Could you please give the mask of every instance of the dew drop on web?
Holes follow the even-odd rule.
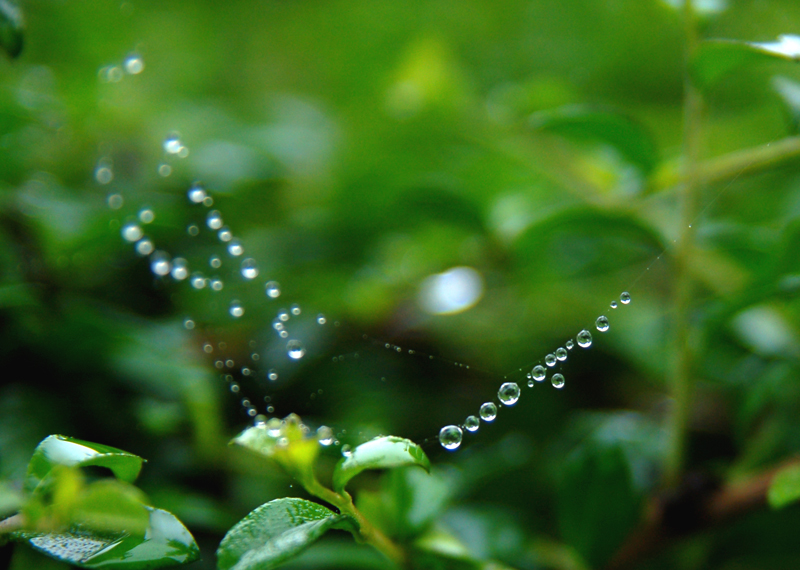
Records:
[[[121,234],[124,240],[128,242],[133,243],[138,241],[144,236],[142,229],[136,224],[130,223],[123,226],[121,230]]]
[[[280,285],[275,281],[270,281],[265,284],[265,289],[266,295],[270,298],[275,298],[279,297],[281,292],[280,289]]]
[[[205,288],[206,284],[206,280],[202,273],[198,272],[194,272],[191,276],[190,281],[191,286],[195,289],[198,290]]]
[[[179,257],[172,260],[172,267],[171,274],[172,278],[178,281],[181,281],[185,279],[189,276],[189,269],[187,260]]]
[[[145,224],[149,224],[153,222],[155,218],[155,214],[153,210],[149,208],[144,208],[139,211],[138,216],[140,221]]]
[[[278,378],[278,373],[274,369],[270,369],[267,375],[268,379],[271,381],[276,381]]]
[[[497,416],[497,406],[492,402],[486,402],[481,405],[479,410],[479,414],[482,420],[486,422],[490,422],[494,421]]]
[[[233,256],[241,256],[244,252],[244,247],[238,239],[231,239],[227,247],[229,254]]]
[[[231,303],[229,308],[229,312],[232,317],[237,318],[243,316],[244,312],[244,308],[241,303],[237,299]]]
[[[612,301],[610,304],[610,308],[612,309],[616,309],[618,306],[617,302],[616,301]]]
[[[449,425],[442,428],[439,433],[439,441],[444,448],[448,450],[454,450],[458,448],[462,442],[463,434],[462,430],[457,426],[453,425]]]
[[[202,203],[207,196],[205,189],[199,184],[195,182],[189,190],[187,194],[189,200],[193,203],[198,204]]]
[[[465,419],[464,426],[465,429],[470,432],[474,432],[479,429],[480,421],[478,417],[473,415],[470,415]]]
[[[226,227],[222,227],[218,233],[218,237],[220,241],[224,242],[228,242],[233,239],[233,235],[231,231]]]
[[[515,382],[506,382],[501,385],[498,391],[498,398],[504,405],[509,406],[513,405],[518,401],[520,394],[520,388]]]
[[[296,304],[294,304],[290,307],[290,311],[292,315],[297,316],[301,314],[302,310],[300,306]]]
[[[608,319],[604,316],[599,316],[596,320],[595,324],[598,331],[603,332],[608,331],[610,327]]]
[[[333,431],[330,427],[322,425],[318,428],[317,433],[317,437],[320,444],[324,446],[328,446],[332,444],[334,440],[334,436]]]
[[[565,346],[568,350],[572,350],[574,346],[574,343],[571,339],[566,341]]]
[[[247,258],[242,261],[241,266],[241,273],[244,278],[250,280],[254,279],[258,276],[259,272],[256,262],[253,258]]]
[[[150,260],[151,264],[151,271],[158,276],[165,276],[170,274],[172,266],[168,254],[162,251],[158,251],[153,253]]]
[[[213,268],[217,269],[221,267],[222,263],[221,259],[220,257],[216,255],[212,255],[209,260],[209,265]]]
[[[631,297],[629,293],[627,292],[622,292],[620,296],[620,303],[628,305],[631,301]]]
[[[325,316],[323,314],[319,314],[316,319],[318,324],[321,325],[322,325],[326,324],[327,320]]]
[[[546,374],[546,369],[541,365],[535,365],[531,373],[532,377],[535,381],[544,381]]]
[[[294,360],[298,360],[302,358],[306,353],[305,347],[303,345],[299,340],[294,339],[287,341],[287,352],[288,356]]]
[[[213,210],[207,215],[206,219],[206,223],[209,229],[214,230],[218,230],[222,228],[223,224],[223,220],[221,214],[218,210]]]
[[[557,360],[555,355],[551,353],[545,356],[545,363],[548,367],[552,367],[556,365]]]
[[[592,338],[591,333],[587,330],[583,328],[576,336],[576,341],[578,345],[583,348],[587,348],[591,346],[592,342]]]
[[[560,389],[564,387],[565,383],[565,379],[563,375],[558,373],[552,375],[551,382],[554,388]]]
[[[556,350],[555,355],[558,361],[564,361],[567,359],[568,355],[567,350],[561,347]]]
[[[212,278],[210,281],[210,286],[213,291],[221,291],[224,287],[224,283],[221,279],[217,278]]]

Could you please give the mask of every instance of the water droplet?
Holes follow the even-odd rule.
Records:
[[[301,308],[298,304],[293,304],[290,308],[291,314],[297,316],[301,314]]]
[[[293,339],[288,341],[287,346],[287,352],[289,357],[295,360],[299,360],[301,358],[305,355],[306,351],[302,343],[299,340]]]
[[[480,421],[478,417],[473,415],[470,415],[465,419],[464,426],[466,430],[470,432],[474,432],[479,429]]]
[[[240,387],[239,385],[235,383],[230,386],[230,391],[233,393],[237,393],[240,391]]]
[[[214,210],[208,213],[206,220],[206,223],[209,229],[214,230],[218,230],[222,228],[223,224],[223,220],[221,214],[218,210]]]
[[[204,276],[200,272],[196,272],[192,274],[190,279],[190,283],[193,288],[198,290],[203,289],[206,285],[206,280]]]
[[[319,325],[323,325],[327,322],[326,318],[323,314],[319,314],[317,317],[317,322]]]
[[[123,226],[121,230],[121,234],[124,240],[131,243],[139,241],[144,235],[142,229],[136,224],[130,223]]]
[[[106,163],[101,163],[96,169],[94,174],[96,179],[98,183],[102,185],[109,184],[113,179],[113,172],[110,164]]]
[[[199,235],[199,229],[197,225],[192,224],[187,227],[187,233],[191,236],[193,237]]]
[[[100,69],[98,73],[99,78],[105,82],[112,83],[116,83],[122,80],[123,76],[123,69],[119,66],[107,66]]]
[[[552,367],[556,365],[557,360],[555,355],[551,353],[545,356],[545,363],[548,367]]]
[[[620,303],[628,305],[631,301],[631,297],[629,293],[627,292],[622,292],[620,296]]]
[[[239,256],[244,253],[244,249],[241,243],[238,239],[232,239],[228,245],[228,251],[231,255],[235,256]]]
[[[191,319],[189,318],[185,318],[183,324],[185,329],[190,330],[194,329],[196,325],[195,326],[195,322]]]
[[[351,456],[352,454],[351,446],[347,444],[346,444],[342,446],[342,451],[341,449],[342,456],[347,457]]]
[[[203,205],[207,207],[209,207],[213,205],[214,201],[212,197],[210,196],[206,196],[203,200]]]
[[[112,194],[108,196],[107,202],[110,209],[116,210],[120,209],[124,204],[124,200],[121,194]]]
[[[598,331],[602,332],[606,332],[609,328],[609,322],[606,316],[601,316],[596,319],[595,325]]]
[[[268,281],[265,286],[266,295],[271,298],[277,298],[280,294],[280,287],[278,282],[274,281]]]
[[[591,333],[587,330],[583,328],[576,336],[576,341],[578,345],[583,348],[587,348],[591,346],[592,342],[592,338]]]
[[[212,255],[209,260],[209,265],[213,268],[220,268],[222,264],[222,262],[218,255]]]
[[[205,189],[200,185],[198,183],[194,183],[189,190],[187,194],[189,200],[193,203],[198,204],[202,203],[207,196]]]
[[[171,134],[163,141],[163,148],[166,153],[174,155],[178,155],[182,153],[183,149],[185,148],[177,134]]]
[[[278,437],[282,434],[283,430],[283,423],[277,418],[272,418],[267,422],[266,427],[268,431],[268,435],[274,438]]]
[[[612,301],[610,304],[610,308],[612,309],[616,309],[618,306],[617,302],[616,301]]]
[[[221,228],[218,233],[218,238],[223,242],[229,242],[233,237],[233,233],[226,227]]]
[[[449,425],[442,428],[439,433],[439,441],[444,448],[448,450],[455,450],[460,446],[463,435],[462,429],[454,425]]]
[[[139,255],[144,256],[151,254],[154,250],[154,244],[148,237],[144,237],[138,241],[135,246],[136,251]]]
[[[520,388],[515,382],[506,382],[501,385],[498,391],[498,398],[505,406],[512,406],[518,401],[520,394]]]
[[[151,223],[155,220],[155,215],[152,209],[148,208],[144,208],[139,211],[138,217],[142,223],[147,224]]]
[[[273,320],[272,324],[273,328],[277,331],[281,331],[284,330],[284,325],[282,321],[278,318],[277,317]]]
[[[205,353],[209,353],[209,354],[213,352],[213,346],[209,343],[205,343],[203,346],[203,350]]]
[[[251,355],[251,359],[254,361],[256,361],[260,360],[260,355],[257,353],[252,353]]]
[[[560,347],[555,351],[555,355],[558,361],[564,361],[567,359],[568,355],[567,350],[564,348]]]
[[[537,381],[541,381],[545,379],[546,373],[546,369],[540,365],[535,365],[531,373],[533,379]]]
[[[565,346],[568,350],[572,350],[574,346],[574,342],[570,339],[566,341]]]
[[[179,281],[186,279],[189,275],[189,269],[187,260],[183,258],[175,258],[172,263],[172,267],[171,274],[172,278]]]
[[[210,286],[212,290],[217,291],[221,291],[224,287],[224,283],[221,279],[217,278],[212,278],[210,281]]]
[[[320,444],[324,446],[328,446],[332,444],[334,440],[334,436],[333,432],[331,428],[323,425],[318,428],[317,433],[317,437]]]
[[[551,382],[554,388],[560,389],[564,387],[565,383],[565,379],[563,375],[559,373],[552,375]]]
[[[493,422],[497,416],[497,406],[492,402],[486,402],[480,406],[479,413],[481,419],[487,422]]]
[[[283,322],[287,322],[290,318],[289,312],[285,309],[281,309],[278,313],[278,314],[277,318],[281,321]]]
[[[137,54],[131,54],[124,60],[124,68],[127,73],[132,75],[136,75],[142,72],[144,68],[144,62],[141,56]]]
[[[242,261],[241,266],[241,273],[244,278],[251,280],[258,276],[259,272],[256,262],[253,258],[247,258]]]
[[[244,315],[244,308],[238,300],[233,300],[230,306],[229,311],[232,317],[238,318]]]
[[[167,177],[171,175],[172,171],[172,167],[169,164],[163,163],[158,166],[158,174],[163,177]]]
[[[531,377],[530,379],[530,374],[528,379],[527,384],[529,388],[533,388],[535,384],[534,380]]]
[[[278,373],[274,369],[270,369],[267,376],[270,381],[276,381],[278,378]]]

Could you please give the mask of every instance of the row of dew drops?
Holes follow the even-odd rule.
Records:
[[[498,405],[492,401],[487,401],[481,405],[477,415],[469,415],[461,425],[448,425],[441,428],[438,437],[440,444],[447,450],[455,450],[459,448],[462,442],[465,430],[469,432],[475,432],[479,430],[481,419],[485,422],[493,422],[498,414]],[[569,352],[574,348],[575,344],[582,348],[588,348],[592,346],[593,339],[589,330],[583,329],[576,335],[575,340],[569,339],[563,346],[548,354],[544,358],[544,365],[536,364],[528,375],[527,387],[533,388],[536,382],[541,382],[546,379],[548,369],[554,369],[557,364],[567,360]],[[498,399],[501,404],[508,407],[517,403],[522,391],[516,382],[503,382],[499,388],[497,394]],[[550,380],[553,387],[559,390],[565,386],[565,377],[561,372],[556,372],[551,375]],[[596,329],[601,332],[607,332],[611,326],[606,316],[602,315],[596,319],[595,324]],[[627,306],[631,301],[631,296],[627,291],[620,294],[620,303]],[[615,310],[618,306],[617,301],[612,301],[610,307]]]

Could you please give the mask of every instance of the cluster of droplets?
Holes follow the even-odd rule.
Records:
[[[98,70],[98,79],[104,83],[119,83],[127,75],[139,75],[144,69],[145,65],[141,53],[133,52],[126,56],[121,64],[113,64],[102,67]]]
[[[439,443],[447,450],[455,450],[459,448],[463,440],[464,430],[468,432],[477,432],[480,426],[480,420],[491,422],[497,418],[498,406],[493,402],[485,402],[480,407],[478,417],[472,415],[468,416],[462,425],[447,425],[440,429],[439,436]],[[543,359],[544,365],[536,364],[528,375],[527,385],[531,388],[535,386],[536,382],[542,382],[547,378],[548,370],[554,368],[568,359],[569,351],[573,349],[576,343],[580,348],[588,348],[592,346],[593,339],[590,330],[584,329],[576,334],[574,341],[570,339],[552,353],[548,353]],[[513,406],[518,402],[521,392],[519,385],[514,382],[503,382],[498,390],[497,397],[500,403],[505,406]],[[557,389],[562,389],[565,385],[565,376],[560,372],[554,372],[550,378],[551,385]],[[609,319],[602,314],[595,320],[595,328],[600,332],[607,332],[610,327]],[[631,298],[629,292],[623,292],[620,296],[619,302],[625,305],[630,304]],[[610,305],[612,309],[618,307],[617,302],[613,301]]]
[[[297,414],[293,413],[282,419],[276,417],[268,418],[262,415],[256,416],[254,423],[255,427],[266,431],[266,435],[273,440],[278,447],[287,447],[298,433],[301,439],[313,438],[317,440],[321,446],[327,447],[341,444],[336,438],[332,429],[324,425],[319,426],[315,432],[307,426]]]

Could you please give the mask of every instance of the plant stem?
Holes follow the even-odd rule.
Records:
[[[363,542],[371,545],[400,567],[407,567],[407,558],[405,552],[365,518],[355,506],[349,494],[339,494],[321,485],[316,479],[302,482],[309,493],[323,500],[336,507],[340,512],[355,519],[358,525],[358,536]]]
[[[691,333],[690,312],[693,293],[693,283],[689,267],[694,245],[694,232],[691,226],[696,215],[699,185],[699,160],[701,141],[702,96],[690,77],[690,63],[696,51],[699,41],[692,1],[685,0],[684,17],[686,40],[686,59],[684,109],[684,131],[683,150],[685,170],[685,180],[680,196],[680,230],[675,257],[676,270],[674,300],[673,358],[671,383],[673,403],[669,434],[670,439],[666,458],[665,483],[673,487],[679,480],[684,466],[686,443],[692,393],[692,356],[689,340]]]

